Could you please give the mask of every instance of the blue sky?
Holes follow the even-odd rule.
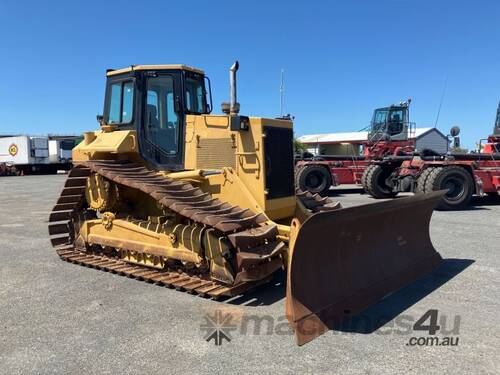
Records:
[[[210,76],[217,111],[228,95],[228,68],[236,58],[240,61],[238,94],[243,114],[274,117],[279,114],[280,69],[285,69],[285,111],[296,116],[295,131],[297,135],[326,132],[358,130],[368,124],[373,108],[412,98],[411,116],[418,126],[433,126],[446,79],[447,85],[438,126],[444,133],[454,124],[462,127],[462,145],[472,148],[477,140],[491,134],[500,92],[500,1],[417,1],[395,0],[363,1],[231,1],[135,1],[131,2],[91,1],[19,1],[3,0],[0,6],[0,65],[3,75],[0,87],[0,133],[65,133],[76,134],[98,127],[94,116],[102,111],[105,69],[122,67],[134,64],[182,63],[202,68]]]

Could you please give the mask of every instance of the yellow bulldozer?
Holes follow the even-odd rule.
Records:
[[[138,65],[116,70],[108,70],[103,115],[98,117],[101,130],[84,133],[84,140],[72,150],[74,166],[50,215],[49,234],[59,256],[64,260],[214,298],[239,295],[270,280],[279,268],[287,271],[286,314],[301,346],[342,321],[432,270],[441,260],[429,238],[429,222],[435,205],[441,197],[440,192],[344,209],[331,199],[294,188],[293,125],[289,120],[240,116],[236,92],[237,61],[230,69],[230,102],[222,105],[223,114],[213,116],[210,81],[202,70],[183,65]]]

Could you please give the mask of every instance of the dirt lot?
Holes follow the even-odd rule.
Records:
[[[435,212],[432,219],[431,236],[434,244],[445,260],[435,272],[385,299],[336,331],[331,331],[303,347],[296,346],[284,320],[284,296],[283,277],[278,276],[272,286],[229,301],[217,302],[158,286],[60,261],[48,242],[47,216],[63,184],[65,176],[0,177],[0,335],[0,373],[10,374],[33,373],[246,373],[469,373],[498,373],[500,342],[500,258],[498,254],[500,241],[500,200],[477,200],[476,208],[458,212]],[[435,335],[442,344],[445,337],[458,338],[457,346],[411,345],[411,339],[430,337],[427,332],[412,330],[413,325],[428,309],[436,309],[441,330]],[[218,311],[230,319],[229,330],[232,340],[219,346],[204,340],[205,332],[200,328]],[[338,199],[346,206],[368,203],[373,200],[353,189],[337,193]]]

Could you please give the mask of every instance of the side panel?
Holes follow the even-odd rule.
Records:
[[[133,160],[139,160],[137,140],[136,132],[131,130],[122,130],[124,131],[102,132],[104,131],[89,132],[85,133],[84,140],[73,149],[72,155],[73,161],[84,161],[96,159],[110,159],[110,155],[127,154]]]
[[[0,138],[0,162],[19,165],[30,164],[30,144],[28,136],[19,136],[17,137],[8,137]]]
[[[230,127],[229,116],[223,115],[187,115],[185,131],[186,146],[185,169],[189,170],[204,169],[221,169],[225,167],[233,168],[241,181],[252,195],[260,208],[264,209],[265,205],[264,184],[264,163],[262,137],[262,123],[260,118],[251,118],[249,129],[245,131],[231,131]]]
[[[60,145],[58,140],[49,140],[49,159],[51,163],[58,163],[60,159]]]
[[[245,185],[250,190],[269,218],[275,220],[293,216],[295,209],[295,199],[293,175],[293,136],[292,123],[288,121],[251,117],[249,131],[238,131],[238,140],[237,169],[238,175]]]
[[[249,126],[247,130],[237,131],[231,131],[229,116],[223,115],[186,115],[185,136],[186,141],[185,150],[185,169],[189,170],[204,169],[221,169],[228,166],[234,170],[242,183],[260,208],[272,219],[292,216],[295,209],[295,202],[293,178],[292,122],[258,118],[248,118]],[[266,173],[268,167],[273,171]]]
[[[237,149],[235,132],[230,132],[228,116],[206,116],[186,115],[186,122],[185,136],[186,142],[185,169],[189,170],[202,169],[220,169],[227,167],[236,168],[236,153]]]

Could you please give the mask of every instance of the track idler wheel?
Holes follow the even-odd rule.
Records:
[[[97,173],[92,173],[88,178],[85,193],[86,200],[90,208],[99,212],[110,211],[116,208],[119,198],[119,190],[117,185]]]

